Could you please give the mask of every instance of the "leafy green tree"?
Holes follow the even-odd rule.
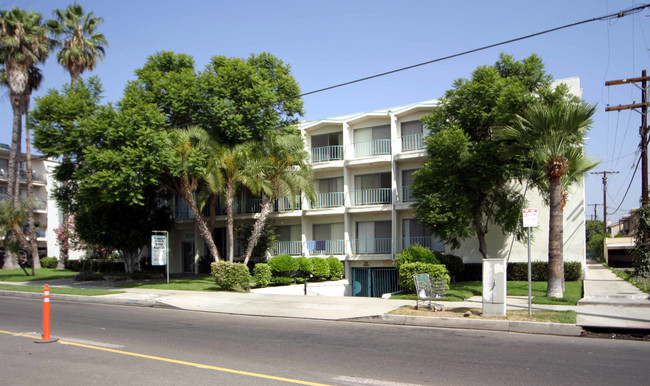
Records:
[[[595,258],[599,259],[603,257],[603,238],[607,236],[603,234],[603,222],[599,220],[588,220],[585,222],[586,236],[586,244],[587,252]]]
[[[57,61],[69,72],[72,84],[87,70],[93,71],[98,59],[103,60],[105,49],[108,45],[104,35],[96,31],[97,27],[103,22],[103,18],[94,16],[94,12],[84,13],[84,7],[77,3],[69,5],[65,10],[58,9],[54,11],[55,19],[47,22],[48,27],[56,37],[62,37],[62,41],[55,41],[60,48],[57,54]]]
[[[650,205],[643,205],[636,213],[638,217],[638,223],[635,228],[634,239],[635,237],[634,257],[634,274],[639,277],[646,278],[650,278],[650,246],[647,240],[644,240],[644,233],[650,231]]]
[[[595,106],[567,101],[549,105],[539,104],[530,106],[524,114],[518,118],[514,125],[506,127],[499,131],[498,137],[515,141],[525,148],[529,148],[530,155],[545,173],[546,180],[540,183],[542,187],[548,186],[549,205],[550,209],[549,218],[548,286],[547,297],[563,298],[564,288],[563,231],[563,209],[564,205],[563,180],[574,182],[587,171],[596,166],[597,162],[589,161],[582,148],[585,136],[592,122]],[[579,170],[574,170],[577,165]],[[573,165],[573,173],[570,172]]]
[[[263,196],[260,214],[253,226],[253,230],[246,250],[244,264],[248,262],[257,243],[267,218],[273,207],[274,200],[284,196],[293,201],[303,191],[309,200],[315,201],[316,197],[315,188],[313,182],[313,172],[309,163],[309,156],[305,149],[302,137],[298,134],[278,132],[273,132],[268,135],[258,156],[261,164],[260,168],[261,190]]]
[[[489,225],[499,226],[504,233],[514,233],[520,240],[524,233],[517,225],[519,211],[523,202],[522,194],[513,187],[513,180],[523,175],[529,165],[523,155],[512,154],[509,143],[493,139],[496,128],[513,124],[517,115],[541,99],[548,102],[562,99],[568,90],[564,87],[558,87],[555,91],[550,89],[551,76],[545,73],[542,61],[536,54],[517,62],[509,55],[502,54],[494,66],[480,66],[472,74],[472,79],[458,79],[440,101],[439,107],[421,119],[431,132],[426,143],[428,158],[421,169],[414,174],[415,213],[421,223],[454,248],[459,247],[461,240],[473,236],[477,238],[480,252],[485,259],[490,257],[486,241]]]

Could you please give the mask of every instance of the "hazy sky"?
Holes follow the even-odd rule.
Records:
[[[198,69],[202,69],[211,56],[248,57],[251,53],[270,52],[292,66],[293,74],[305,92],[426,61],[630,8],[643,3],[625,0],[537,1],[482,1],[360,0],[334,1],[262,0],[256,1],[86,0],[79,3],[106,21],[98,30],[105,34],[109,44],[105,59],[92,74],[100,77],[105,89],[105,101],[119,101],[127,81],[134,79],[134,70],[142,66],[149,55],[165,49],[194,56]],[[640,76],[650,63],[650,11],[645,11],[612,21],[596,21],[499,47],[305,97],[306,121],[430,100],[441,97],[456,78],[468,77],[478,65],[493,64],[501,51],[521,59],[533,53],[540,55],[554,78],[580,77],[584,100],[598,106],[595,122],[586,142],[587,153],[602,162],[594,171],[620,171],[608,178],[608,219],[616,219],[638,206],[640,191],[640,167],[624,201],[637,159],[641,115],[635,111],[605,112],[605,106],[640,102],[641,90],[631,85],[605,87],[605,81]],[[71,1],[49,0],[0,1],[0,10],[16,6],[37,11],[50,19],[54,8],[65,8]],[[45,82],[37,96],[70,81],[69,76],[52,56],[43,67]],[[0,100],[0,142],[10,143],[12,113],[8,103],[7,90],[3,89]],[[602,181],[600,175],[587,175],[586,204],[602,204]],[[589,219],[593,214],[593,206],[586,206]],[[598,205],[598,218],[602,220],[602,207]]]

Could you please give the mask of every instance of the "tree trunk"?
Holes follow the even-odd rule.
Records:
[[[125,273],[129,274],[134,272],[135,264],[135,263],[137,259],[138,252],[136,251],[122,251],[122,255],[124,260],[125,272]]]
[[[218,251],[211,233],[207,225],[207,221],[206,220],[200,211],[196,202],[189,182],[186,178],[182,178],[180,192],[182,197],[187,203],[194,216],[199,229],[199,232],[206,243],[211,255],[216,262],[220,260]],[[199,267],[195,267],[196,272]]]
[[[547,297],[563,298],[563,228],[561,180],[561,176],[552,176],[550,179],[550,194],[549,233],[548,272],[548,278]]]
[[[33,183],[31,159],[31,149],[29,128],[28,113],[26,113],[25,133],[26,135],[26,158],[27,186],[28,220],[28,225],[30,237],[29,240],[32,251],[31,255],[32,269],[32,276],[35,276],[35,270],[41,268],[38,252],[37,237],[34,222],[34,209],[35,201],[33,195]]]
[[[481,215],[480,210],[476,210],[474,214],[474,225],[476,232],[477,237],[479,244],[479,251],[482,255],[484,259],[489,259],[490,257],[489,253],[487,248],[486,237],[485,238],[487,232],[483,224]],[[481,203],[485,201],[485,197],[484,193],[481,197],[481,202],[477,208],[481,208],[483,204]]]
[[[265,222],[272,208],[273,200],[271,196],[266,196],[262,204],[260,216],[258,218],[255,222],[253,228],[246,251],[244,263],[246,265],[250,259],[254,248],[258,242],[265,224]]]
[[[17,207],[18,200],[19,172],[20,156],[21,152],[22,122],[22,117],[23,111],[19,96],[11,94],[10,98],[12,102],[13,118],[12,140],[8,165],[7,177],[8,181],[7,188],[7,200],[11,208]]]
[[[234,201],[233,194],[233,188],[232,183],[229,182],[226,186],[226,205],[227,227],[228,256],[229,263],[234,261],[234,229],[233,206]]]

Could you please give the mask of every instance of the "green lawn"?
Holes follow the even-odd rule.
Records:
[[[567,305],[576,305],[578,300],[582,299],[582,280],[575,282],[565,282],[565,294],[563,299],[553,298],[547,298],[545,295],[547,288],[547,282],[533,282],[532,286],[533,304],[540,304]],[[482,296],[482,282],[478,281],[472,281],[466,282],[451,283],[447,295],[446,301],[462,301],[473,296]],[[528,296],[528,281],[507,281],[507,291],[509,296]],[[415,300],[417,296],[413,295],[400,294],[392,297],[398,299],[410,299]]]
[[[151,280],[140,282],[131,283],[119,285],[120,288],[137,288],[150,289],[173,290],[198,291],[218,291],[222,289],[215,283],[214,277],[209,275],[197,275],[187,277],[170,279],[169,285],[166,279],[156,280]]]
[[[66,294],[71,295],[94,296],[114,294],[118,293],[122,293],[125,291],[118,291],[98,289],[63,288],[51,287],[49,292],[52,294]],[[24,285],[16,285],[0,284],[0,290],[9,291],[23,292],[42,293],[44,288],[40,286]]]
[[[0,270],[0,281],[13,282],[22,282],[39,280],[55,280],[59,279],[72,278],[78,274],[78,272],[67,270],[59,270],[47,268],[36,269],[36,276],[26,276],[22,269],[8,270]],[[31,275],[31,269],[28,269],[29,274]]]

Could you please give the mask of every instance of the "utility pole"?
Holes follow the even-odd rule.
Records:
[[[593,206],[594,208],[594,213],[592,219],[593,220],[597,220],[597,209],[598,205],[601,205],[597,203],[595,204],[588,204],[589,206]]]
[[[641,84],[641,103],[635,103],[628,105],[621,105],[613,107],[607,107],[604,111],[617,111],[631,109],[635,111],[639,108],[641,109],[641,125],[639,131],[641,138],[640,149],[641,147],[642,178],[641,201],[643,206],[648,205],[648,159],[647,155],[648,139],[647,111],[649,103],[647,101],[647,82],[650,78],[646,74],[646,70],[642,70],[642,77],[609,81],[604,84],[607,86],[633,83],[635,85],[640,82]],[[647,229],[643,236],[643,245],[647,245],[649,235]]]
[[[620,172],[616,171],[605,171],[601,172],[591,172],[591,174],[601,174],[603,175],[602,179],[603,187],[603,234],[607,234],[607,215],[606,210],[607,206],[606,204],[607,178],[607,174],[617,174]]]

